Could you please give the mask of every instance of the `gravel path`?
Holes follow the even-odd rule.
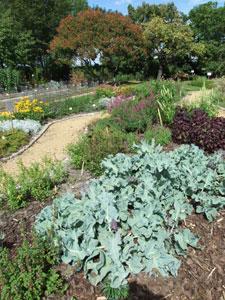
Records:
[[[211,95],[209,94],[213,92],[210,90],[203,90],[205,91],[199,90],[201,91],[195,91],[189,92],[186,96],[182,98],[181,103],[186,104],[190,104],[201,101],[201,98],[204,96]]]
[[[72,118],[65,120],[61,120],[51,125],[43,135],[28,149],[20,155],[6,162],[1,163],[5,171],[13,174],[17,172],[17,163],[20,159],[28,167],[32,162],[37,161],[39,162],[46,156],[60,160],[67,158],[66,152],[66,148],[70,143],[78,141],[78,140],[82,133],[89,124],[103,116],[102,111],[94,113],[76,116]]]
[[[183,104],[191,104],[197,102],[199,102],[201,100],[202,96],[211,95],[209,94],[213,91],[211,90],[207,90],[201,91],[201,90],[199,91],[193,91],[189,93],[182,99],[180,103]],[[219,108],[218,115],[220,117],[224,117],[225,119],[225,108]]]

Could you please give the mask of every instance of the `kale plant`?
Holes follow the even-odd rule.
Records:
[[[185,255],[189,246],[197,247],[198,238],[188,229],[181,225],[186,218],[196,209],[196,213],[204,213],[207,218],[212,221],[218,210],[225,205],[225,164],[221,156],[217,154],[206,156],[203,151],[193,145],[184,145],[172,152],[163,152],[161,146],[149,145],[143,142],[137,149],[137,154],[130,156],[123,154],[109,157],[102,162],[105,172],[100,178],[91,181],[88,189],[81,199],[75,199],[71,193],[54,200],[53,204],[43,209],[37,218],[35,229],[42,236],[52,236],[61,249],[63,262],[76,265],[78,270],[82,269],[92,284],[96,285],[104,280],[108,280],[112,288],[117,288],[127,283],[128,276],[142,271],[151,274],[171,275],[176,276],[181,263],[178,255]]]

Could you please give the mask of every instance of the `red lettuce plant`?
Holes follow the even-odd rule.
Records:
[[[190,112],[183,108],[179,108],[176,112],[172,127],[172,137],[174,142],[180,144],[186,143],[189,144],[194,144],[198,146],[204,150],[209,153],[219,150],[225,150],[225,118],[216,117],[210,118],[205,112],[200,109],[196,109]]]

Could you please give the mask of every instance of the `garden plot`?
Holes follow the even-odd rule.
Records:
[[[210,115],[211,107],[203,106],[199,109],[191,107],[181,114],[177,106],[179,99],[174,83],[169,81],[153,82],[137,87],[120,88],[106,87],[95,92],[102,96],[104,101],[94,98],[90,99],[85,108],[94,109],[101,103],[100,107],[108,110],[107,118],[101,119],[101,113],[92,113],[94,123],[85,125],[73,140],[67,154],[62,150],[60,160],[47,162],[42,166],[38,163],[27,168],[23,165],[19,167],[19,174],[14,178],[7,173],[1,172],[1,200],[3,205],[0,216],[0,242],[5,248],[0,254],[0,283],[4,288],[2,295],[26,300],[26,292],[34,298],[38,296],[58,299],[95,300],[100,296],[105,296],[107,300],[169,299],[174,300],[223,299],[225,282],[224,277],[225,262],[223,258],[224,241],[223,234],[225,223],[225,192],[224,188],[225,168],[223,154],[215,151],[223,148],[223,143],[214,143],[212,148],[208,148],[206,138],[199,146],[194,138],[199,132],[195,118],[211,119],[209,131],[217,126],[216,138],[220,142],[220,135],[223,131],[224,121]],[[43,139],[45,147],[38,149],[38,142],[33,145],[39,159],[41,151],[49,151],[54,157],[57,144],[51,148],[50,139],[61,140],[66,127],[70,134],[80,126],[71,127],[70,120],[63,119],[52,124],[39,140]],[[47,112],[46,116],[60,116],[71,113],[70,105],[66,104],[60,109]],[[20,275],[28,280],[28,288],[20,279]],[[56,253],[50,263],[48,258],[52,251]],[[37,244],[32,229],[42,242]],[[179,138],[177,142],[187,145],[174,145],[175,137]],[[79,104],[79,110],[84,108],[82,99]],[[28,160],[30,165],[33,156],[26,151],[29,155]],[[191,130],[193,122],[197,127],[196,131]],[[25,270],[33,270],[32,274],[28,274]],[[80,134],[86,126],[85,135]],[[66,126],[63,131],[62,125],[65,121]],[[39,273],[34,270],[41,270],[42,278]],[[64,295],[60,294],[60,290],[64,290]],[[64,287],[63,282],[69,285]],[[174,134],[179,129],[180,133]]]
[[[46,156],[55,158],[59,160],[63,160],[67,157],[65,149],[69,144],[78,140],[81,134],[90,123],[98,119],[102,116],[103,113],[97,112],[84,115],[76,116],[76,115],[72,118],[62,120],[51,125],[43,135],[28,149],[23,153],[17,157],[10,160],[5,163],[2,163],[4,170],[13,173],[17,170],[17,163],[20,159],[28,167],[33,161],[39,162]]]

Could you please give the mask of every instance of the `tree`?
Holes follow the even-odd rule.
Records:
[[[191,59],[192,56],[201,55],[204,53],[204,45],[200,43],[195,43],[194,40],[193,34],[189,26],[185,24],[178,20],[170,23],[159,17],[154,17],[150,22],[145,25],[144,33],[144,37],[148,51],[150,57],[153,57],[158,60],[159,66],[158,74],[157,78],[160,79],[163,73],[164,68],[166,68],[168,64],[177,60],[182,60],[185,58]]]
[[[128,14],[135,23],[145,23],[151,21],[153,18],[158,17],[162,18],[167,22],[173,22],[174,20],[182,18],[182,14],[178,11],[176,5],[175,7],[174,3],[162,4],[157,5],[155,4],[150,4],[143,2],[141,6],[139,6],[135,9],[130,3],[128,6]]]
[[[98,10],[90,9],[80,13],[76,17],[69,16],[62,20],[57,30],[58,32],[51,43],[51,51],[63,57],[67,56],[71,59],[77,59],[80,61],[81,65],[93,70],[92,65],[100,65],[102,69],[107,68],[107,71],[114,76],[120,72],[127,73],[133,73],[140,67],[144,51],[143,50],[142,30],[140,26],[132,23],[133,22],[129,18],[117,13],[108,13]]]
[[[88,4],[87,0],[70,0],[71,2],[71,11],[73,16],[77,15],[78,13],[87,9],[88,9]]]
[[[8,67],[15,68],[19,65],[24,66],[31,63],[32,59],[32,49],[34,44],[34,40],[30,31],[23,32],[18,29],[18,23],[14,21],[9,11],[4,11],[0,16],[0,64],[1,68]]]
[[[196,41],[200,41],[205,43],[206,52],[203,58],[199,62],[199,69],[212,71],[216,75],[222,76],[221,75],[225,74],[225,25],[225,7],[218,7],[217,2],[210,2],[197,6],[190,11],[189,16],[190,25],[195,34]]]
[[[22,64],[29,58],[30,69],[41,68],[44,74],[49,61],[54,62],[49,59],[48,48],[49,50],[49,44],[56,32],[56,29],[61,19],[70,13],[71,13],[71,5],[70,0],[48,0],[42,1],[20,0],[1,0],[1,7],[4,13],[2,14],[8,14],[8,18],[12,24],[11,26],[7,19],[6,26],[1,30],[9,30],[11,35],[6,43],[6,38],[5,39],[5,43],[1,44],[1,47],[4,47],[13,41],[16,43],[17,52],[17,56],[12,56],[12,60],[14,64],[18,63],[17,57],[18,59],[20,56],[19,63]],[[7,36],[3,34],[3,38]],[[12,49],[8,53],[12,53]]]

